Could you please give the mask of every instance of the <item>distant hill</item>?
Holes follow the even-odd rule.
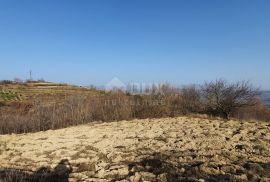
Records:
[[[270,107],[270,91],[263,91],[261,97],[263,101],[266,105]]]

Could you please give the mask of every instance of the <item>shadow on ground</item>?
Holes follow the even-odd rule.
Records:
[[[133,181],[170,182],[196,182],[200,181],[211,182],[244,181],[270,181],[270,163],[260,163],[243,159],[236,161],[232,161],[228,163],[222,164],[218,161],[209,160],[205,161],[197,161],[195,160],[187,162],[181,162],[172,154],[167,154],[153,153],[147,157],[143,158],[137,162],[124,162],[128,167],[128,175],[119,177],[120,178],[113,177],[109,179],[107,178],[101,178],[104,179],[108,179],[108,181],[118,181],[122,180]],[[13,169],[0,169],[0,182],[68,182],[69,175],[72,171],[72,168],[68,160],[62,160],[54,169],[42,168],[31,174],[26,172]],[[99,171],[95,171],[96,175]],[[184,152],[183,155],[187,155]]]
[[[142,180],[157,181],[166,181],[171,182],[184,181],[191,182],[200,180],[210,182],[218,182],[222,181],[226,182],[233,181],[259,181],[270,180],[270,163],[261,163],[250,161],[236,161],[229,164],[224,165],[220,165],[214,162],[202,162],[198,161],[183,163],[167,162],[170,156],[163,155],[157,154],[153,154],[153,156],[144,159],[139,162],[131,163],[129,165],[130,176],[136,176],[136,173],[144,174],[146,172],[149,176],[144,177],[142,174]],[[149,178],[150,174],[153,174],[153,178]]]
[[[51,169],[43,167],[37,170],[36,172],[32,173],[28,173],[20,170],[12,169],[0,169],[0,181],[3,182],[68,182],[69,175],[72,171],[71,165],[70,164],[68,160],[61,160],[58,164],[54,169]]]

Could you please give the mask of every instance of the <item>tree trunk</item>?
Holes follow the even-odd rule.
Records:
[[[220,116],[224,119],[229,120],[229,113],[228,113],[224,111],[223,110],[220,114]]]

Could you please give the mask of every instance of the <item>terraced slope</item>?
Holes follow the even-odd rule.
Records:
[[[270,123],[213,120],[183,117],[162,119],[125,121],[109,123],[83,125],[59,130],[17,135],[0,135],[0,178],[7,181],[22,180],[30,180],[34,181],[37,179],[61,181],[139,181],[205,181],[270,181]]]
[[[99,92],[93,89],[85,88],[84,88],[76,86],[61,84],[51,83],[31,83],[29,84],[14,84],[0,85],[0,102],[7,102],[18,101],[20,102],[25,101],[29,101],[31,102],[35,100],[53,101],[55,102],[60,101],[60,102],[66,97],[73,94],[96,94]]]
[[[22,98],[21,94],[19,94],[16,92],[9,90],[0,90],[0,101],[21,101],[22,99]]]

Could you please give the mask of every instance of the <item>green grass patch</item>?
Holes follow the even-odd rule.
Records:
[[[22,96],[16,92],[9,90],[1,90],[0,93],[0,100],[3,101],[20,101],[22,100]]]

